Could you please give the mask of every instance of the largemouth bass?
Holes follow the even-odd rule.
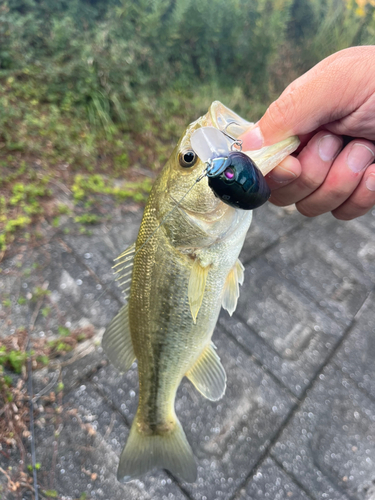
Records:
[[[226,374],[211,338],[222,306],[231,315],[236,308],[240,285],[244,278],[244,269],[238,258],[252,218],[252,211],[237,209],[222,202],[209,187],[207,177],[195,182],[205,169],[205,164],[192,152],[191,137],[197,128],[211,126],[237,137],[252,125],[220,103],[214,102],[206,115],[189,125],[153,186],[143,217],[136,243],[127,249],[117,260],[116,269],[128,302],[111,322],[104,335],[102,345],[110,361],[121,371],[127,371],[137,358],[139,377],[139,405],[126,445],[122,453],[118,469],[118,480],[129,481],[156,467],[167,469],[182,480],[192,482],[196,479],[197,469],[193,454],[174,409],[175,394],[182,379],[185,375],[203,396],[214,401],[222,398],[226,387]],[[298,146],[298,138],[291,139],[254,153],[258,167],[268,171]]]

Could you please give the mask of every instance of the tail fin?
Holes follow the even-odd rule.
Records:
[[[117,479],[126,482],[135,479],[154,468],[163,468],[168,470],[174,475],[187,482],[195,482],[197,475],[197,468],[192,451],[181,425],[177,418],[173,430],[159,434],[146,434],[139,431],[137,424],[137,416],[136,416],[131,428],[129,437],[121,456],[117,474]]]

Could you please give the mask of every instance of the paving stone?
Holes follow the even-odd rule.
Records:
[[[34,335],[41,337],[56,334],[58,327],[64,325],[70,328],[77,328],[83,321],[86,325],[90,324],[97,328],[106,326],[119,309],[121,302],[109,294],[100,292],[102,286],[84,265],[78,261],[76,257],[61,240],[57,239],[32,251],[28,257],[32,263],[36,265],[36,269],[30,273],[30,265],[14,266],[14,259],[5,262],[4,270],[10,269],[0,281],[2,291],[12,290],[10,296],[12,308],[2,308],[6,314],[0,327],[1,335],[8,335],[13,333],[18,327],[30,325],[31,318],[35,318]],[[46,289],[47,294],[41,302],[37,300],[29,299],[34,294],[37,287]],[[27,298],[26,305],[16,304],[20,296]],[[50,312],[45,315],[41,314],[44,307],[50,308]]]
[[[241,290],[238,306],[232,318],[223,310],[218,321],[249,353],[249,351],[258,359],[296,395],[299,397],[340,340],[344,330],[343,326],[339,325],[324,313],[295,287],[267,264],[263,258],[258,258],[245,270],[245,280]]]
[[[0,444],[0,468],[6,472],[12,482],[15,483],[20,480],[20,471],[26,471],[26,466],[22,463],[19,449],[15,448],[11,448],[3,444]],[[4,473],[0,470],[0,500],[18,500],[19,496],[18,493],[11,493],[8,479]],[[21,500],[33,500],[30,495],[25,495]]]
[[[137,409],[138,401],[138,378],[137,365],[135,362],[129,371],[122,374],[110,364],[100,369],[92,378],[92,382],[97,388],[100,393],[104,397],[123,415],[126,422],[130,426],[134,418]],[[103,351],[102,352],[102,358],[107,359]]]
[[[330,215],[318,221],[295,232],[286,240],[269,251],[266,256],[268,262],[287,280],[295,284],[323,310],[334,317],[340,323],[349,324],[373,286],[371,280],[344,258],[345,256],[341,249],[336,247],[337,241],[332,235],[333,232]],[[344,233],[348,239],[353,236],[349,227],[340,226],[342,231],[341,237],[342,241]]]
[[[69,354],[51,361],[48,366],[33,373],[33,388],[35,396],[47,394],[54,390],[59,383],[63,384],[65,392],[68,392],[79,384],[90,378],[102,367],[108,364],[100,347],[101,335],[104,329],[102,329],[94,337],[81,343]]]
[[[54,489],[64,498],[77,498],[84,492],[89,498],[110,500],[117,499],[152,500],[167,500],[171,499],[182,500],[186,498],[177,485],[161,470],[157,477],[149,476],[143,481],[133,481],[122,485],[116,478],[118,460],[129,431],[121,416],[103,400],[91,384],[84,384],[64,396],[64,413],[53,417],[54,423],[46,422],[44,429],[37,431],[37,455],[42,467],[38,474],[41,486],[47,489]]]
[[[268,458],[259,468],[256,473],[252,478],[247,487],[241,490],[239,496],[235,499],[258,500],[268,499],[273,500],[308,500],[311,498],[302,491],[293,481],[272,459]]]
[[[264,452],[270,440],[294,404],[293,398],[267,375],[222,332],[218,330],[213,336],[228,377],[226,394],[220,402],[211,402],[203,398],[185,378],[176,396],[176,410],[191,445],[198,464],[198,481],[192,485],[184,483],[184,488],[196,499],[230,498]],[[128,373],[120,376],[113,367],[109,366],[99,370],[93,378],[93,382],[105,396],[125,417],[127,422],[131,423],[137,408],[138,392],[136,371],[134,365]]]
[[[91,269],[99,278],[105,289],[108,289],[122,300],[122,294],[115,279],[112,267],[116,258],[130,245],[136,240],[142,215],[142,210],[139,210],[135,213],[128,213],[122,222],[117,220],[113,223],[108,222],[99,226],[93,226],[91,236],[76,234],[71,233],[63,237],[64,241],[80,256],[87,267]]]
[[[339,221],[328,215],[314,219],[309,227],[311,234],[311,238],[316,241],[322,241],[333,250],[335,250],[340,257],[344,257],[350,264],[364,273],[375,283],[375,209],[364,216],[350,221]]]
[[[65,390],[68,391],[87,378],[91,378],[93,374],[97,372],[102,366],[106,364],[106,360],[103,358],[102,351],[97,344],[102,340],[90,340],[88,348],[89,353],[82,358],[79,351],[75,350],[71,357],[64,358],[61,371],[61,377]]]
[[[359,387],[368,393],[371,397],[375,399],[375,336],[375,318],[374,314],[375,292],[372,292],[363,306],[355,320],[352,330],[341,346],[333,361],[341,368],[344,373],[357,383]]]
[[[375,228],[375,208],[373,207],[368,213],[363,216],[356,219],[354,220],[358,223],[362,225],[372,231],[372,233]],[[350,221],[353,222],[355,221]]]
[[[123,485],[116,480],[117,464],[136,410],[138,397],[137,371],[135,365],[127,374],[120,374],[109,364],[94,340],[87,345],[89,353],[75,351],[70,358],[64,358],[61,372],[65,394],[62,414],[50,414],[42,428],[37,427],[37,461],[43,465],[38,476],[43,487],[57,490],[62,499],[77,499],[83,491],[92,499],[153,499],[160,500],[189,498],[196,500],[283,499],[375,500],[375,491],[374,324],[371,306],[374,302],[374,282],[375,270],[374,247],[375,210],[358,220],[342,224],[329,215],[309,220],[296,212],[267,205],[255,212],[253,225],[247,237],[241,259],[248,264],[237,311],[232,319],[223,311],[214,338],[228,376],[228,390],[221,401],[209,402],[200,395],[187,380],[183,381],[176,397],[176,409],[196,457],[199,477],[195,485],[180,484],[164,471],[154,471],[138,481]],[[52,312],[47,318],[37,314],[34,334],[52,336],[62,323],[74,328],[82,322],[93,325],[98,338],[121,305],[123,299],[112,276],[112,259],[134,241],[141,217],[141,212],[123,215],[117,210],[112,222],[93,227],[92,237],[74,232],[54,238],[39,248],[26,248],[2,263],[3,272],[0,276],[0,302],[9,298],[13,306],[0,308],[0,338],[30,320],[29,305],[17,305],[18,298],[47,282],[51,294],[42,305],[51,304]],[[338,351],[290,421],[289,416],[297,403],[291,392],[300,398],[341,340],[346,327],[354,319],[354,324]],[[36,393],[55,386],[57,372],[45,370],[34,376]],[[285,424],[285,430],[274,445],[271,458],[266,451]],[[15,468],[18,464],[19,455],[11,453],[10,461]],[[5,468],[7,458],[0,452],[0,466]],[[0,492],[5,479],[0,473]],[[27,500],[32,497],[25,492],[22,497]]]
[[[28,280],[27,275],[29,275],[30,265],[22,263],[21,256],[17,255],[13,257],[4,259],[1,264],[2,268],[0,275],[0,339],[14,333],[17,328],[27,325],[29,320],[29,312],[27,306],[19,304],[18,301],[20,298],[25,296],[28,285]],[[27,269],[27,273],[24,271]]]
[[[281,237],[287,234],[298,227],[303,223],[307,223],[308,219],[304,217],[293,207],[282,208],[268,203],[254,211],[252,223],[248,232],[240,257],[241,261],[245,264],[258,255],[268,247],[277,241]]]
[[[85,318],[96,327],[105,327],[119,308],[120,302],[107,294],[102,293],[98,297],[96,293],[102,289],[101,285],[97,282],[95,278],[77,259],[62,242],[52,242],[50,248],[51,259],[53,259],[53,265],[47,265],[43,271],[44,278],[49,284],[48,288],[51,292],[50,299],[52,304],[56,304],[59,313],[67,319],[70,323],[77,322]]]
[[[375,404],[333,365],[329,365],[324,371],[315,385],[308,393],[303,405],[291,420],[272,450],[272,454],[285,470],[301,484],[313,499],[346,500],[370,500],[372,484],[375,479]]]
[[[198,481],[192,485],[185,485],[195,500],[208,499],[230,498],[264,452],[273,436],[286,417],[294,403],[293,399],[273,380],[267,375],[233,342],[218,329],[215,333],[213,339],[228,377],[226,393],[221,401],[210,402],[197,393],[189,382],[184,382],[177,395],[176,409],[198,462]]]

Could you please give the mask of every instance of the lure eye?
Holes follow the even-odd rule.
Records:
[[[233,181],[235,177],[235,172],[233,168],[231,167],[229,167],[225,169],[224,173],[224,177],[229,181]]]
[[[229,154],[222,167],[221,173],[213,176],[208,175],[208,182],[215,195],[225,203],[231,206],[245,210],[252,210],[261,206],[267,201],[271,193],[269,188],[262,174],[251,159],[241,152],[234,152]]]
[[[180,165],[184,168],[189,168],[195,165],[196,162],[198,157],[197,156],[195,152],[191,150],[187,150],[189,151],[181,152],[179,155],[179,161]]]

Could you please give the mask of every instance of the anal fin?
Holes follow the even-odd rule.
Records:
[[[227,276],[224,288],[222,300],[222,307],[227,310],[231,316],[236,308],[239,295],[239,285],[242,285],[244,280],[244,267],[238,258],[235,264]]]
[[[130,333],[128,313],[128,304],[126,304],[113,319],[108,326],[103,336],[102,343],[102,347],[111,363],[120,371],[123,372],[128,371],[136,358],[133,347]]]
[[[205,349],[194,365],[185,375],[202,395],[208,399],[214,401],[219,400],[224,395],[226,387],[226,374],[219,357],[215,351],[215,345],[212,343],[205,348]]]

